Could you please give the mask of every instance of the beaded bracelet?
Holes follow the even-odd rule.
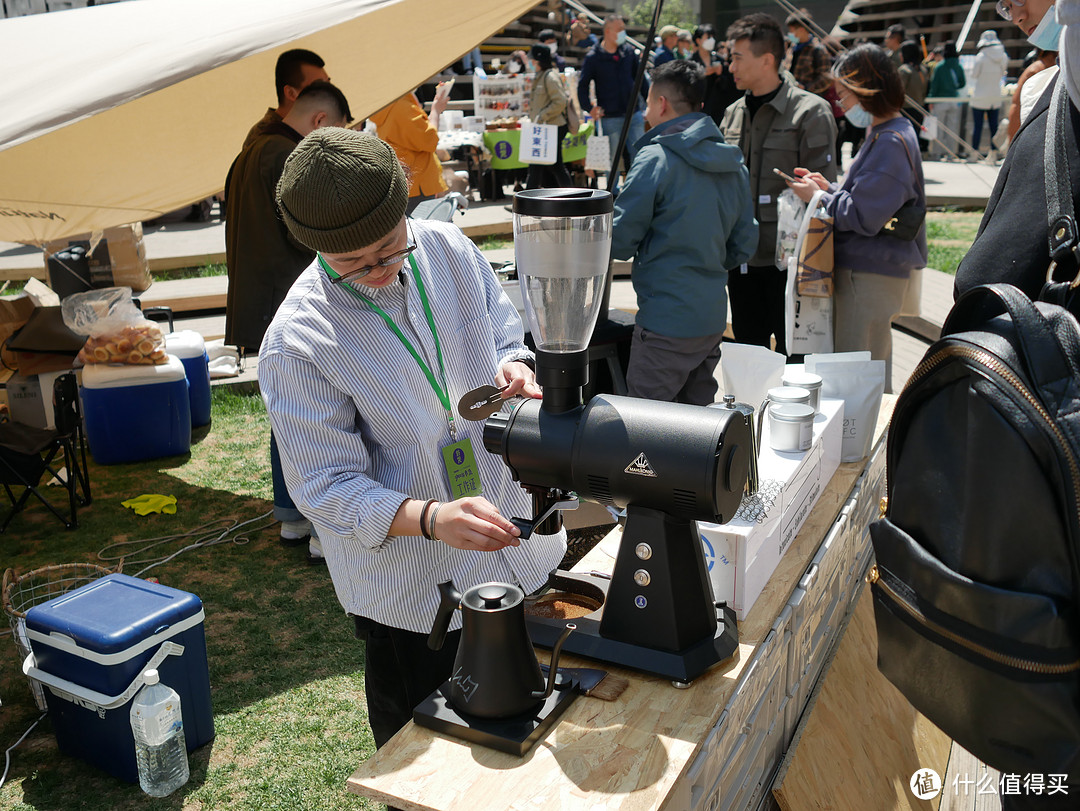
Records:
[[[436,521],[439,510],[441,509],[442,503],[437,504],[432,512],[430,525],[429,536],[432,540],[438,541],[440,540],[436,535]]]
[[[429,499],[422,509],[419,521],[421,534],[426,540],[434,540],[428,532],[426,528],[426,518],[428,510],[433,504],[437,503],[437,499]]]

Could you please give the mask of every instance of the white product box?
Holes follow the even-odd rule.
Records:
[[[701,539],[715,599],[727,602],[735,611],[739,620],[744,620],[838,467],[841,451],[844,404],[842,400],[822,400],[814,421],[812,445],[808,451],[796,453],[774,451],[769,445],[768,416],[763,421],[759,467],[760,490],[754,499],[745,498],[734,519],[722,525],[698,521],[698,532]]]
[[[55,428],[55,418],[52,395],[54,382],[56,378],[70,371],[66,370],[29,376],[13,375],[6,384],[9,407],[12,420],[38,428],[51,430]]]

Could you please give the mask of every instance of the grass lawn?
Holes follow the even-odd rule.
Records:
[[[974,240],[984,211],[946,211],[928,211],[927,216],[928,267],[954,275],[959,264]]]
[[[89,464],[94,504],[79,511],[80,528],[67,532],[39,503],[17,516],[0,540],[3,566],[22,574],[45,565],[98,561],[98,550],[117,541],[130,543],[112,551],[128,554],[122,570],[133,575],[145,567],[147,555],[137,555],[138,540],[188,533],[216,535],[236,523],[256,520],[231,535],[236,540],[193,550],[147,572],[167,585],[195,593],[203,600],[216,739],[190,755],[191,781],[168,799],[152,801],[132,786],[59,752],[47,717],[12,754],[10,772],[0,792],[0,808],[16,811],[119,811],[145,808],[316,811],[381,807],[347,792],[344,781],[374,750],[363,698],[363,649],[338,603],[325,568],[306,565],[303,548],[285,549],[277,543],[277,527],[263,517],[271,508],[267,418],[259,397],[235,395],[215,386],[212,427],[197,430],[190,455],[137,464],[102,467]],[[39,715],[19,666],[15,642],[8,632],[0,640],[0,749],[10,747]],[[179,500],[176,514],[138,517],[119,502],[142,493],[172,494]],[[149,554],[160,558],[191,542],[180,539],[160,544]]]

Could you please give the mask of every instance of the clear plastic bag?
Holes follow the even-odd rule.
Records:
[[[67,327],[76,333],[89,336],[78,357],[85,364],[103,363],[127,365],[152,365],[165,363],[167,359],[162,331],[155,323],[145,318],[133,302],[131,288],[113,287],[72,294],[61,302],[62,317]]]
[[[777,198],[777,239],[775,261],[777,268],[786,269],[790,258],[797,256],[796,251],[798,244],[799,233],[806,209],[806,204],[798,198],[791,189],[784,189]]]

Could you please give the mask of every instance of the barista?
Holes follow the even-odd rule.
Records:
[[[293,238],[320,254],[295,282],[266,333],[260,354],[259,382],[283,456],[285,477],[296,504],[317,528],[337,596],[366,645],[366,697],[375,744],[380,747],[410,718],[412,708],[450,676],[458,636],[450,637],[439,652],[425,646],[439,603],[438,583],[451,579],[463,590],[488,580],[515,583],[527,593],[540,588],[565,553],[565,534],[532,537],[524,544],[507,516],[531,516],[531,502],[499,458],[483,450],[483,423],[461,420],[454,407],[464,393],[492,381],[507,386],[503,396],[540,397],[519,317],[478,249],[451,223],[405,220],[408,184],[392,148],[376,138],[349,130],[326,128],[306,137],[289,156],[277,192],[281,214]]]

